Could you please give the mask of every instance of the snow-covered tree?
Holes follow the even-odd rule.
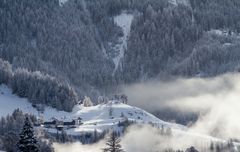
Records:
[[[109,99],[105,96],[99,96],[98,99],[98,104],[103,104],[109,101]]]
[[[109,117],[112,117],[113,113],[113,109],[111,105],[109,108]]]
[[[1,138],[0,141],[0,149],[1,149],[5,148],[3,146],[3,142]]]
[[[112,132],[109,137],[106,143],[106,145],[107,147],[103,149],[103,152],[124,152],[124,150],[122,148],[121,143],[120,145],[121,140],[119,138],[116,134],[117,133]]]
[[[12,76],[12,67],[9,62],[5,61],[3,61],[0,57],[0,84],[4,83],[7,84],[8,84]]]
[[[39,71],[31,72],[26,69],[19,68],[14,72],[14,76],[13,76],[11,81],[11,85],[13,92],[21,97],[26,97],[34,104],[44,104],[58,109],[59,110],[71,111],[73,107],[77,102],[77,96],[75,92],[69,85],[69,84],[58,81],[56,78],[46,74],[44,74]]]
[[[99,96],[98,99],[98,104],[100,104],[104,103],[104,97],[103,96]]]
[[[93,135],[92,139],[93,137],[92,141],[93,143],[97,142],[98,138],[98,133],[96,129],[94,129]]]
[[[35,137],[34,136],[34,131],[30,121],[28,117],[26,117],[22,132],[20,134],[20,139],[18,143],[18,147],[21,152],[39,152],[39,149],[37,145],[37,141]]]
[[[109,105],[108,114],[109,112],[109,117],[112,118],[113,114],[113,109],[112,104],[114,103],[110,102]]]
[[[187,151],[184,152],[197,152],[199,151],[194,148],[196,147],[191,146],[193,147],[191,147],[185,150]]]
[[[30,121],[34,123],[38,122],[36,117],[32,115],[28,115],[24,114],[21,110],[17,109],[11,114],[13,115],[9,115],[6,117],[2,117],[0,120],[0,150],[12,152],[19,152],[19,136],[22,131],[22,127],[24,126],[26,117],[27,115]],[[37,138],[37,142],[38,146],[40,152],[53,152],[54,150],[52,146],[52,143],[49,139],[47,142],[44,140],[39,139],[41,138]],[[46,135],[45,132],[41,132],[41,135]],[[35,132],[35,135],[39,133]],[[35,130],[38,131],[40,130]],[[2,147],[1,145],[2,143]]]
[[[128,102],[128,97],[124,94],[123,93],[120,97],[121,102],[123,102],[125,104],[129,103]]]
[[[85,97],[83,101],[83,106],[85,107],[89,107],[93,106],[93,104],[90,98],[90,97],[85,96]]]

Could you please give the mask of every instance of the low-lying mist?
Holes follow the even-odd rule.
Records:
[[[126,152],[153,152],[165,149],[169,147],[183,150],[192,145],[198,147],[209,147],[210,139],[203,140],[206,136],[203,135],[211,136],[227,140],[231,138],[235,138],[240,139],[240,75],[236,74],[228,74],[213,78],[203,78],[179,79],[169,82],[150,82],[137,84],[125,87],[123,91],[128,97],[130,105],[133,105],[144,109],[150,112],[152,112],[167,108],[184,113],[196,112],[200,114],[199,119],[189,127],[189,133],[196,133],[195,136],[190,136],[182,135],[184,136],[163,137],[158,134],[158,130],[150,126],[131,126],[122,138],[122,145]],[[79,143],[63,145],[54,144],[57,152],[67,151],[72,152],[70,151],[100,152],[105,146],[103,141],[94,145],[82,145]],[[208,151],[206,148],[206,150],[200,149],[204,151]]]
[[[79,142],[71,143],[62,144],[58,143],[54,143],[53,146],[56,152],[102,152],[102,148],[104,148],[104,144],[103,142],[105,141],[101,141],[101,142],[95,144],[89,145],[84,145]]]
[[[228,74],[213,78],[203,78],[181,79],[176,80],[169,82],[151,82],[138,84],[129,86],[124,89],[124,93],[128,96],[129,100],[129,104],[142,108],[150,112],[152,112],[166,108],[168,108],[185,113],[192,112],[196,112],[200,113],[198,121],[191,126],[191,130],[201,133],[214,136],[219,137],[226,139],[231,138],[240,138],[240,78],[240,74]]]
[[[207,137],[204,137],[196,135],[181,134],[170,136],[165,136],[161,135],[160,130],[156,128],[149,125],[133,125],[128,128],[124,136],[121,137],[121,144],[124,151],[129,152],[166,152],[164,151],[169,149],[178,150],[184,150],[194,145],[197,149],[202,150],[200,151],[204,150],[204,152],[210,152],[209,149],[210,143],[212,140]],[[106,146],[105,144],[106,138],[98,143],[90,145],[82,145],[82,144],[78,142],[74,143],[60,144],[55,143],[54,146],[56,152],[92,152],[103,152],[103,148],[107,147]]]

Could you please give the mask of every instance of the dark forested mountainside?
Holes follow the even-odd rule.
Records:
[[[239,21],[240,17],[239,13],[240,9],[240,1],[234,0],[227,1],[221,0],[206,0],[202,1],[196,0],[190,0],[188,6],[184,5],[178,5],[178,7],[167,7],[162,10],[156,9],[151,5],[148,5],[142,13],[136,17],[132,26],[131,33],[128,43],[128,49],[125,54],[123,65],[124,68],[122,78],[127,83],[139,80],[173,75],[179,76],[195,76],[202,72],[207,76],[212,76],[231,71],[232,72],[238,70],[239,60],[238,54],[239,38],[240,23]],[[219,29],[225,31],[225,34],[216,32],[210,31],[215,29]]]
[[[2,78],[0,79],[0,83],[10,81],[13,88],[14,92],[24,92],[23,96],[35,101],[43,99],[48,104],[61,109],[65,106],[61,100],[61,104],[57,103],[59,99],[50,95],[57,93],[61,96],[59,92],[66,92],[63,90],[73,90],[68,93],[75,91],[81,99],[84,95],[96,97],[102,94],[106,95],[120,84],[137,82],[150,79],[161,78],[168,76],[194,76],[198,75],[213,76],[227,72],[234,72],[239,70],[239,53],[240,11],[240,0],[186,0],[185,4],[173,5],[167,0],[69,0],[60,6],[58,0],[47,1],[47,0],[38,1],[20,0],[2,0],[0,3],[0,57],[10,63],[4,62],[0,65]],[[130,33],[127,43],[128,44],[121,62],[121,67],[113,74],[115,67],[112,57],[112,50],[108,48],[109,42],[114,43],[122,34],[122,29],[115,24],[113,17],[122,13],[120,11],[126,11],[134,15]],[[30,79],[33,80],[23,85],[33,89],[30,93],[26,90],[19,91],[19,87],[24,84],[15,82],[23,82]],[[50,93],[38,93],[45,87],[51,89]],[[74,89],[59,89],[63,91],[55,91],[60,86],[66,86]],[[67,109],[70,109],[75,100],[70,100],[73,101]],[[67,85],[59,85],[60,82]],[[33,71],[40,71],[38,74]],[[62,100],[69,100],[67,97]],[[54,80],[49,77],[55,77]],[[10,80],[7,79],[11,75]]]
[[[240,5],[240,1],[234,0],[224,1],[226,0],[200,0],[202,1],[196,0],[191,0],[189,1],[193,10],[195,19],[197,24],[201,25],[202,29],[206,31],[210,30],[211,29],[216,29],[227,28],[235,31],[240,32],[240,27],[239,16],[240,8],[239,10]]]
[[[89,12],[84,10],[84,6],[81,1],[72,0],[62,6],[58,6],[58,1],[40,1],[38,2],[25,0],[21,1],[13,0],[8,1],[0,1],[1,25],[1,48],[0,55],[3,59],[8,61],[12,64],[14,69],[21,67],[23,67],[33,71],[39,70],[54,76],[62,80],[65,80],[71,84],[82,87],[87,87],[91,86],[98,87],[109,84],[111,80],[111,63],[108,59],[104,57],[101,49],[98,43],[96,28],[92,22]],[[82,93],[85,89],[81,89]]]

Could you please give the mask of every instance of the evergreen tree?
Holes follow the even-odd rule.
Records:
[[[110,105],[109,110],[109,117],[112,118],[113,114],[113,109],[112,105]]]
[[[28,117],[26,117],[22,132],[20,134],[20,139],[18,145],[19,150],[22,152],[39,152],[39,150],[37,146],[37,141],[34,136],[34,133],[33,128]]]
[[[85,96],[85,97],[83,101],[83,106],[85,107],[89,107],[93,106],[93,104],[90,98],[90,97]]]
[[[194,149],[196,148],[192,146],[192,147],[189,148],[185,151],[188,152],[198,152],[198,150]]]
[[[98,133],[96,129],[94,129],[92,142],[94,143],[98,141]]]
[[[112,132],[109,137],[106,143],[107,147],[108,148],[104,148],[103,151],[104,152],[124,152],[124,151],[121,147],[120,143],[121,141],[117,135],[115,134],[117,133]]]
[[[211,142],[210,147],[210,151],[214,151],[214,144],[215,143]]]

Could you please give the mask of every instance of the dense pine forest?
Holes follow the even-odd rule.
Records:
[[[83,99],[85,95],[91,96],[94,101],[101,95],[107,96],[115,92],[120,85],[134,83],[151,79],[163,79],[180,76],[187,77],[203,76],[208,77],[214,76],[228,72],[239,72],[239,52],[240,10],[240,1],[236,0],[193,0],[175,5],[165,0],[106,0],[102,1],[94,0],[69,0],[63,4],[56,0],[48,1],[4,0],[0,3],[0,34],[1,82],[11,85],[15,93],[28,98],[34,103],[39,103],[43,98],[48,105],[69,111],[77,99]],[[122,36],[122,29],[114,23],[114,16],[119,15],[123,10],[134,15],[124,55],[120,62],[119,67],[115,67],[113,60],[116,53],[109,44],[118,44],[117,40]],[[58,104],[58,98],[63,92],[65,96]],[[32,88],[30,92],[26,89]],[[67,99],[70,103],[66,104]],[[38,90],[46,90],[42,92]]]

